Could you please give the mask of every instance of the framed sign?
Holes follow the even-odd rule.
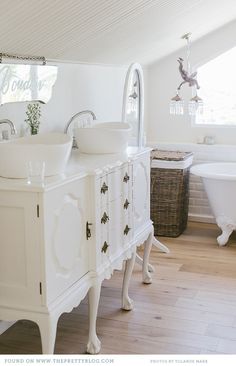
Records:
[[[57,77],[57,66],[39,65],[31,64],[27,65],[14,63],[7,63],[5,64],[0,64],[0,104],[10,103],[17,102],[24,102],[37,101],[42,103],[46,103],[50,100],[52,93],[52,89],[56,81]]]

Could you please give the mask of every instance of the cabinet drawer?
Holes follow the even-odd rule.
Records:
[[[99,198],[100,203],[100,205],[105,211],[105,207],[107,207],[108,203],[109,191],[109,187],[108,182],[107,175],[101,177],[100,178],[97,185],[97,194],[100,199]]]
[[[125,215],[126,214],[131,211],[132,201],[130,196],[124,197],[122,195],[121,202],[121,213],[122,211]]]
[[[101,225],[100,236],[100,241],[99,252],[100,262],[103,268],[105,268],[110,262],[110,255],[111,247],[109,239],[109,226],[107,225]]]
[[[108,231],[109,233],[108,227],[102,226],[101,225],[101,229],[100,234],[101,232],[100,241],[100,249],[102,253],[107,253],[107,250],[103,250],[103,247],[106,242],[109,248],[109,242]]]
[[[101,200],[100,202],[102,206],[104,206],[109,202],[116,200],[117,198],[121,196],[121,183],[120,185],[121,177],[121,172],[120,168],[118,169],[110,172],[103,176],[99,179],[98,192],[99,195]]]
[[[110,202],[115,200],[119,197],[121,196],[121,184],[120,184],[122,173],[121,169],[119,168],[109,173],[108,176],[109,195],[109,200]]]
[[[129,196],[132,189],[132,167],[128,164],[124,164],[121,171],[121,181],[122,193],[123,197],[127,197]]]
[[[128,218],[126,222],[124,219],[124,224],[122,230],[122,234],[124,239],[123,240],[124,244],[126,244],[130,242],[132,238],[132,232],[133,228],[131,226],[130,221]]]

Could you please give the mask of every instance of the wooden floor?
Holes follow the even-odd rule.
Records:
[[[216,242],[216,237],[219,231],[215,225],[194,223],[190,223],[185,233],[178,238],[161,238],[162,242],[169,246],[171,254],[163,254],[153,248],[151,255],[151,261],[156,270],[153,276],[153,282],[150,286],[142,284],[140,268],[136,264],[130,290],[130,294],[135,303],[135,309],[130,312],[120,311],[120,304],[122,273],[116,271],[111,280],[104,281],[100,303],[97,325],[98,335],[102,342],[102,348],[101,353],[112,354],[202,354],[236,353],[236,235],[231,237],[228,246],[219,248]],[[87,298],[72,312],[61,316],[58,325],[55,353],[60,354],[80,354],[85,352],[88,330]],[[41,344],[37,326],[29,321],[19,321],[0,336],[0,354],[41,354]]]

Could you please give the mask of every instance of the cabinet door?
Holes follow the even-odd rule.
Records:
[[[10,307],[40,305],[41,303],[40,284],[41,280],[40,273],[40,252],[39,248],[40,232],[40,226],[38,214],[38,197],[37,193],[23,192],[4,192],[0,191],[0,236],[1,234],[0,244],[0,304]]]
[[[45,257],[46,295],[46,300],[48,304],[71,286],[89,271],[89,243],[86,237],[86,223],[88,219],[88,215],[89,199],[88,194],[89,186],[88,177],[64,185],[45,193],[44,204],[45,247],[44,245]]]
[[[144,154],[138,156],[133,165],[133,200],[134,222],[134,226],[135,234],[142,230],[147,223],[149,222],[150,218],[150,153],[149,151]]]

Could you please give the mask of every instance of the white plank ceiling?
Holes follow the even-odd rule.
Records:
[[[127,64],[133,61],[149,64],[185,45],[180,38],[185,32],[192,32],[192,41],[197,39],[231,21],[236,19],[236,0],[101,0],[0,0],[0,52],[16,53],[26,55],[41,55],[49,59],[68,60],[82,62],[112,64]]]

